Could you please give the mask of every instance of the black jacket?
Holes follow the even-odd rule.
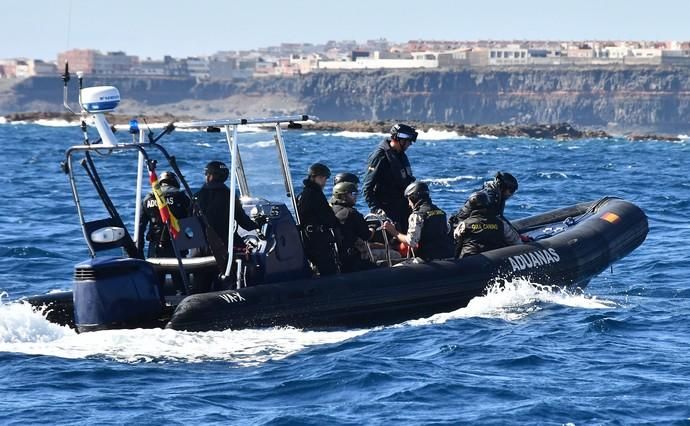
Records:
[[[382,209],[392,221],[402,224],[406,227],[406,222],[410,212],[404,193],[405,188],[411,183],[415,181],[408,158],[404,152],[399,153],[393,150],[390,145],[390,139],[384,139],[368,158],[368,169],[363,182],[362,190],[365,200],[372,211],[376,209]]]
[[[302,227],[304,228],[309,225],[326,228],[337,228],[338,222],[333,211],[328,203],[321,187],[318,184],[306,178],[303,182],[304,186],[303,191],[298,195],[297,204],[298,211]]]
[[[139,235],[138,241],[142,242],[142,250],[144,233],[148,224],[148,232],[146,232],[146,240],[149,241],[149,257],[174,256],[167,225],[162,222],[156,199],[153,193],[149,193],[143,201],[142,212],[139,223]],[[177,188],[162,183],[161,191],[172,214],[178,219],[189,216],[191,203],[188,197],[181,191]]]
[[[487,251],[503,247],[507,245],[504,235],[504,222],[495,215],[488,213],[484,210],[475,210],[470,215],[470,217],[464,220],[465,228],[462,234],[461,244],[459,256],[461,258],[466,256],[475,255]]]
[[[503,217],[506,201],[503,197],[499,184],[494,180],[485,182],[482,188],[477,192],[481,191],[487,194],[489,201],[488,215],[494,215],[499,217]],[[472,207],[471,207],[468,199],[463,206],[456,214],[451,217],[450,222],[453,227],[469,217],[472,212]]]
[[[421,236],[415,255],[425,260],[449,258],[453,257],[453,243],[448,232],[447,217],[445,212],[427,200],[423,200],[416,204],[412,214],[420,215],[423,221]]]
[[[371,236],[371,231],[367,225],[363,215],[357,211],[353,204],[341,199],[336,198],[332,198],[331,201],[332,208],[340,224],[340,233],[341,237],[340,254],[343,272],[346,272],[361,269],[362,260],[360,251],[356,247],[356,242],[359,238],[367,242]]]
[[[195,195],[195,199],[199,208],[205,217],[209,225],[215,232],[225,245],[228,239],[228,234],[230,203],[231,194],[229,189],[223,182],[212,182],[205,183],[202,187]],[[235,220],[238,225],[247,231],[260,228],[245,212],[239,199],[239,197],[235,196]],[[236,246],[244,246],[243,241],[235,229],[232,243]]]
[[[297,208],[301,223],[301,229],[303,237],[305,253],[310,261],[314,264],[321,275],[328,275],[337,272],[337,260],[333,251],[334,234],[338,227],[339,223],[332,209],[328,203],[321,187],[310,179],[304,179],[304,188],[297,198]]]

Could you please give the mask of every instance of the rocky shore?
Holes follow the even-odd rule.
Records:
[[[481,135],[501,137],[522,137],[561,140],[622,137],[635,141],[654,140],[679,141],[679,137],[673,135],[655,134],[642,134],[612,135],[603,130],[577,129],[568,123],[521,125],[495,124],[491,125],[483,124],[463,124],[405,121],[419,130],[424,131],[434,130],[456,132],[459,136],[474,137]],[[387,121],[375,121],[353,120],[351,121],[320,121],[303,125],[303,130],[333,132],[346,131],[380,133],[388,133],[395,120]],[[4,117],[9,122],[35,122],[41,120],[62,120],[75,123],[79,122],[79,117],[69,113],[34,112],[36,113],[20,113],[10,114]],[[145,116],[147,123],[169,123],[194,120],[193,116],[178,116],[170,114],[161,114]],[[116,114],[107,114],[108,119],[111,124],[122,125],[128,124],[132,117],[128,115]]]

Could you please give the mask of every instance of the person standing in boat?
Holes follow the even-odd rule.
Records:
[[[368,158],[368,169],[364,179],[362,191],[366,201],[372,212],[383,212],[403,233],[407,231],[407,220],[410,213],[407,201],[403,195],[406,187],[415,181],[406,151],[416,140],[418,134],[413,127],[401,123],[394,125],[391,129],[391,136],[380,143]]]
[[[167,226],[162,220],[155,196],[152,192],[147,195],[143,201],[143,207],[139,223],[139,236],[138,241],[142,241],[148,224],[148,232],[146,232],[146,241],[149,241],[148,252],[147,257],[175,257],[175,255]],[[179,219],[189,216],[191,201],[184,192],[180,190],[180,184],[176,174],[170,171],[164,171],[160,176],[158,180],[167,205],[174,216]],[[143,243],[141,249],[143,255]]]
[[[438,259],[451,258],[453,254],[453,245],[449,233],[446,213],[432,203],[427,183],[422,182],[413,182],[405,189],[404,194],[412,211],[408,220],[408,230],[406,234],[398,231],[392,222],[387,221],[383,225],[385,230],[391,235],[410,248],[415,256],[427,261]]]
[[[205,182],[201,189],[195,195],[196,205],[204,216],[211,231],[217,235],[211,237],[221,241],[223,250],[227,254],[227,248],[229,229],[230,200],[234,197],[235,207],[235,223],[247,231],[260,229],[260,225],[253,221],[246,213],[237,194],[232,196],[229,189],[225,183],[229,176],[229,170],[223,162],[217,161],[211,161],[204,168]],[[210,275],[202,272],[197,272],[194,277],[193,286],[195,292],[204,292],[210,290],[213,279]],[[234,251],[240,253],[246,251],[246,246],[236,227],[233,234],[233,243]],[[209,255],[211,252],[204,252],[199,255]],[[220,265],[220,269],[224,270],[226,265]]]
[[[358,192],[356,183],[343,180],[338,181],[333,188],[333,196],[330,202],[334,213],[339,222],[342,239],[339,252],[342,272],[351,272],[370,268],[374,266],[370,261],[364,260],[369,258],[369,252],[362,253],[361,248],[367,250],[365,246],[375,233],[369,228],[362,214],[355,208]],[[353,179],[349,175],[343,178]],[[336,176],[336,181],[342,175]]]
[[[205,182],[201,189],[194,195],[198,207],[204,215],[209,225],[226,246],[227,245],[229,230],[229,223],[230,201],[232,197],[230,190],[225,183],[229,176],[229,170],[223,162],[217,161],[211,161],[204,168]],[[235,193],[235,221],[239,226],[248,231],[261,228],[245,213],[239,198]],[[244,241],[234,229],[233,244],[237,247],[244,247]]]
[[[469,217],[462,221],[454,230],[454,237],[456,241],[456,257],[461,258],[511,245],[517,245],[522,244],[521,236],[512,227],[507,225],[494,213],[487,192],[479,191],[472,194],[468,199],[467,204],[471,211]]]
[[[331,173],[329,168],[321,163],[314,163],[309,167],[307,178],[303,180],[304,187],[297,199],[297,206],[304,243],[305,254],[320,275],[324,276],[338,273],[338,260],[336,254],[337,250],[336,243],[336,233],[339,233],[338,229],[339,223],[324,194],[323,190]]]

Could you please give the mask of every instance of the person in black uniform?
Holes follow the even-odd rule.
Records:
[[[205,182],[201,189],[194,195],[198,207],[204,215],[209,225],[227,247],[229,225],[230,200],[231,196],[229,188],[224,184],[229,176],[229,170],[225,164],[219,161],[210,161],[204,169],[205,177]],[[235,221],[239,226],[248,231],[261,228],[245,213],[239,198],[235,193]],[[235,228],[233,240],[234,246],[240,248],[244,247],[244,242]]]
[[[146,234],[146,241],[149,241],[148,252],[147,257],[175,257],[175,255],[167,225],[162,220],[155,196],[151,191],[144,199],[142,212],[139,223],[139,232],[138,241],[142,241],[148,224],[148,231]],[[180,184],[175,173],[168,171],[164,171],[160,176],[158,180],[165,200],[172,214],[177,218],[183,218],[189,216],[191,201],[184,192],[180,191]],[[143,243],[141,249],[143,255]]]
[[[338,263],[333,245],[335,244],[335,233],[338,227],[339,223],[324,194],[323,190],[331,173],[328,167],[320,163],[313,163],[308,170],[308,177],[303,180],[304,187],[297,199],[297,206],[305,248],[305,253],[310,262],[314,265],[319,274],[323,276],[338,273]]]
[[[511,227],[505,224],[493,211],[490,200],[486,192],[479,191],[474,193],[469,197],[467,205],[471,210],[469,217],[462,221],[454,230],[454,236],[456,240],[456,257],[460,258],[511,245],[523,244],[520,235]]]
[[[503,219],[504,210],[506,201],[517,191],[518,187],[517,179],[511,174],[506,172],[498,172],[493,180],[485,182],[481,190],[487,195],[488,203],[487,209],[489,214],[493,214]],[[468,218],[473,209],[468,199],[461,209],[451,218],[451,225],[454,227],[462,221]]]
[[[229,170],[225,164],[219,161],[210,161],[204,169],[205,182],[201,189],[195,194],[196,205],[204,216],[210,229],[206,233],[215,233],[214,237],[222,241],[223,251],[227,254],[227,247],[229,231],[229,220],[231,193],[225,182],[229,176]],[[235,220],[237,225],[248,231],[260,228],[259,224],[251,220],[244,210],[239,198],[236,193],[234,197],[235,207]],[[210,290],[217,273],[196,272],[193,281],[194,292],[204,292]],[[233,234],[233,250],[236,254],[246,252],[246,246],[236,227]],[[218,282],[215,286],[219,289],[226,287],[228,283],[222,284]],[[227,264],[219,265],[221,270],[225,270]],[[211,254],[208,252],[200,252],[202,256]],[[235,268],[235,262],[232,267]]]
[[[333,188],[333,197],[330,201],[333,211],[340,224],[341,239],[341,244],[339,252],[342,272],[351,272],[370,268],[375,265],[363,259],[362,253],[357,247],[358,240],[366,242],[373,236],[374,231],[368,227],[367,223],[362,214],[358,212],[355,207],[358,189],[355,183],[348,181],[340,181]]]
[[[414,182],[405,189],[404,194],[407,198],[412,211],[409,217],[407,235],[399,232],[392,223],[387,221],[383,225],[387,232],[409,247],[413,249],[414,255],[426,261],[453,257],[453,244],[449,232],[446,213],[433,204],[430,198],[428,185],[423,182]]]
[[[367,170],[362,189],[365,199],[372,212],[384,212],[390,220],[396,224],[403,233],[407,230],[407,219],[410,213],[407,201],[404,195],[404,189],[415,180],[408,158],[405,152],[416,140],[418,134],[414,128],[404,124],[395,124],[391,130],[391,138],[383,140],[369,157]]]

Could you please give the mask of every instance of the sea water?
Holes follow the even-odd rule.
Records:
[[[201,423],[240,424],[622,424],[633,423],[690,424],[690,253],[690,142],[630,142],[623,139],[563,141],[510,138],[468,138],[441,131],[424,132],[408,152],[415,176],[429,184],[434,202],[449,213],[455,211],[471,193],[498,170],[509,171],[521,181],[519,191],[509,200],[505,215],[514,219],[608,195],[623,197],[639,205],[649,216],[650,232],[642,246],[591,281],[587,288],[564,293],[545,284],[518,280],[492,287],[464,308],[385,327],[323,331],[277,328],[190,333],[167,330],[115,330],[81,334],[46,321],[42,314],[17,301],[26,296],[70,289],[73,266],[88,257],[66,175],[59,168],[66,149],[82,139],[78,128],[64,123],[60,126],[0,123],[2,211],[0,224],[0,424],[178,424]],[[309,163],[323,161],[336,173],[348,171],[364,175],[367,156],[382,139],[383,134],[311,132],[307,129],[284,134],[293,177],[298,190]],[[241,133],[240,146],[252,193],[287,203],[271,133],[254,130]],[[205,162],[227,158],[225,135],[178,131],[161,141],[177,158],[187,179],[197,189],[202,183]],[[94,155],[111,195],[129,225],[134,211],[134,163],[109,159],[107,151]],[[92,219],[106,217],[86,183],[79,188]],[[130,140],[124,131],[117,137]]]

